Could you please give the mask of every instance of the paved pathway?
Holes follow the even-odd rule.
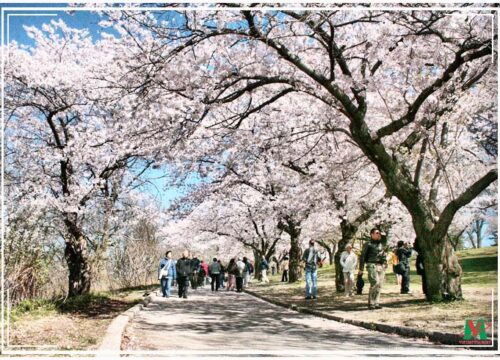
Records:
[[[237,350],[255,350],[270,351],[295,349],[332,351],[351,350],[393,350],[402,349],[406,351],[417,348],[437,348],[438,346],[420,339],[412,339],[368,330],[355,326],[300,313],[270,304],[247,294],[222,291],[213,293],[206,289],[190,290],[188,299],[154,297],[152,302],[131,321],[126,328],[122,350],[216,350],[220,351]]]

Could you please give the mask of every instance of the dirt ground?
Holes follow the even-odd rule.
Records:
[[[43,348],[49,350],[97,350],[108,326],[114,317],[131,307],[143,298],[144,291],[135,291],[124,294],[117,294],[108,299],[92,303],[84,308],[67,311],[56,310],[42,311],[36,311],[24,314],[14,321],[10,322],[6,336],[8,336],[8,347],[17,350],[24,349]]]

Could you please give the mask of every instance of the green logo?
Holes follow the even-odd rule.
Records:
[[[466,319],[464,329],[464,340],[488,340],[487,334],[487,330],[491,329],[491,322],[486,322],[483,318],[477,319],[475,323],[472,319]]]

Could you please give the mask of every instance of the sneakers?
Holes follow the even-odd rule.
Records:
[[[313,300],[314,298],[316,301],[317,297],[318,296],[313,296]]]
[[[384,308],[379,305],[376,305],[372,306],[370,305],[368,306],[369,310],[375,310],[382,309]]]
[[[306,296],[305,299],[308,300],[312,299],[312,297],[310,296]]]

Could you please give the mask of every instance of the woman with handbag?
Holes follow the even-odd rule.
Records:
[[[172,283],[176,278],[176,269],[174,260],[172,258],[172,251],[167,251],[164,258],[160,260],[158,272],[158,278],[160,281],[162,293],[163,297],[169,298],[172,287]]]

